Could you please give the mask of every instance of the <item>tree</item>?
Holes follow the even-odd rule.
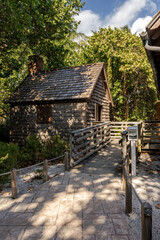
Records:
[[[129,31],[128,27],[125,27],[121,29],[113,29],[110,28],[106,29],[103,28],[93,34],[87,42],[83,44],[79,53],[79,59],[81,59],[81,64],[87,63],[98,62],[98,61],[105,62],[107,73],[108,78],[110,85],[112,95],[114,104],[114,108],[112,110],[112,120],[132,120],[149,119],[154,118],[154,106],[156,99],[156,89],[154,83],[153,77],[152,70],[149,63],[141,40],[139,36],[134,35]]]
[[[7,109],[4,100],[22,80],[26,76],[27,68],[28,56],[33,54],[40,55],[44,57],[46,69],[56,68],[65,66],[66,62],[66,57],[69,50],[68,44],[70,35],[75,32],[78,24],[73,17],[78,14],[83,5],[80,0],[13,0],[0,0],[0,31],[1,35],[0,42],[0,95],[1,93],[0,102],[0,116],[5,116],[5,112]]]

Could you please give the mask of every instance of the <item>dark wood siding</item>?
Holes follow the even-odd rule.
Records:
[[[91,98],[88,104],[87,115],[87,125],[91,125],[92,123],[92,122],[96,120],[96,112],[95,114],[96,105],[97,103],[100,107],[101,105],[101,114],[102,122],[109,121],[110,119],[110,104],[108,98],[107,92],[107,88],[105,83],[105,79],[103,71],[103,69],[98,80],[93,91]]]

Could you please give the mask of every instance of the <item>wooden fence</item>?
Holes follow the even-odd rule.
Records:
[[[156,121],[157,120],[153,121],[143,121],[142,126],[142,147],[143,149],[147,149],[149,150],[154,149],[152,150],[160,149],[160,121]]]
[[[141,205],[141,230],[142,240],[152,240],[152,206],[148,203],[141,200],[132,184],[132,178],[130,172],[130,168],[129,166],[131,161],[130,160],[131,145],[127,135],[128,133],[129,132],[125,131],[123,132],[122,133],[122,149],[123,163],[122,178],[123,184],[123,188],[125,192],[126,206],[126,213],[132,213],[132,191],[134,192]]]
[[[101,123],[97,125],[74,131],[73,130],[70,134],[70,164],[72,167],[77,165],[77,164],[90,156],[108,144],[109,144],[110,140],[110,133],[111,123],[109,122],[104,122],[106,123]]]
[[[140,124],[140,122],[111,122],[111,139],[121,139],[122,136],[121,135],[122,132],[128,129],[128,126],[132,126]]]

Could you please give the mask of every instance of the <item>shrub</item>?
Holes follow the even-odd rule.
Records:
[[[22,147],[20,153],[21,153],[21,157],[19,159],[19,164],[20,164],[22,168],[22,166],[31,165],[36,163],[42,160],[42,145],[38,136],[34,135],[31,135],[26,138],[26,145]]]
[[[14,168],[17,168],[18,166],[18,161],[19,152],[19,148],[17,144],[0,142],[0,173],[4,173],[10,171]],[[9,180],[9,175],[5,175],[7,176],[1,176],[0,179],[0,183],[3,183]]]
[[[31,135],[26,138],[26,145],[24,146],[20,149],[18,145],[13,143],[9,143],[0,142],[0,173],[7,172],[14,168],[19,168],[35,164],[46,159],[50,159],[64,154],[64,152],[69,150],[69,144],[65,141],[61,140],[59,135],[56,135],[47,140],[46,142],[42,143],[41,142],[39,137],[35,135]]]
[[[17,167],[17,161],[19,153],[19,148],[17,144],[0,142],[0,173],[6,172],[11,170],[12,169]]]
[[[56,157],[57,157],[64,154],[64,152],[69,150],[69,145],[66,141],[62,140],[61,140],[59,135],[54,135],[43,144],[42,154],[45,160],[46,159],[50,159]]]

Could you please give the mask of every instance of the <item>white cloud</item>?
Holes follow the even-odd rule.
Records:
[[[157,10],[157,6],[154,2],[150,1],[148,4],[150,8],[151,12],[155,12]]]
[[[92,35],[92,31],[96,31],[100,28],[99,27],[103,25],[103,24],[100,19],[99,15],[94,13],[90,10],[84,10],[86,11],[82,11],[79,15],[75,17],[76,21],[81,21],[80,25],[78,27],[78,32],[83,33],[88,36],[91,36]]]
[[[110,17],[106,16],[107,25],[110,25],[112,27],[122,27],[126,25],[129,25],[131,22],[146,5],[148,2],[148,0],[126,0],[123,5],[118,8],[118,9],[114,11],[113,15]]]
[[[132,27],[132,32],[137,32],[142,31],[140,30],[144,28],[144,24],[148,23],[149,16],[145,18],[139,18],[133,23],[134,19],[135,20],[140,12],[145,9],[149,9],[151,13],[157,9],[157,6],[153,1],[149,0],[126,0],[119,8],[115,9],[114,10],[112,14],[106,16],[104,20],[101,19],[99,15],[90,10],[86,10],[81,12],[78,16],[75,17],[76,20],[81,22],[78,28],[78,32],[84,33],[85,35],[90,36],[92,35],[92,31],[96,31],[101,27],[106,27],[111,26],[112,28],[115,27],[122,27],[126,25],[132,26],[131,25],[132,22],[133,24]]]
[[[147,25],[152,19],[152,17],[150,16],[148,16],[144,18],[139,18],[133,23],[131,29],[131,31],[134,35],[134,33],[139,34],[144,31],[145,31],[145,28]]]

